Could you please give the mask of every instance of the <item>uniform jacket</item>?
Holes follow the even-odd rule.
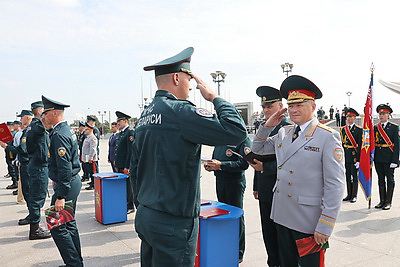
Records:
[[[271,217],[275,222],[294,230],[304,233],[312,234],[316,231],[330,237],[342,202],[345,177],[343,151],[339,133],[313,119],[304,131],[300,132],[299,136],[292,144],[293,125],[282,127],[276,136],[268,137],[272,131],[274,127],[261,127],[254,138],[252,152],[260,154],[271,154],[276,153],[277,163],[277,180],[273,190],[274,192]]]
[[[375,124],[374,128],[375,138],[375,143],[376,147],[375,148],[374,161],[384,163],[392,163],[399,164],[399,128],[397,124],[392,123],[388,121],[384,130],[394,145],[393,152],[389,148],[381,135],[378,130],[378,128]]]
[[[132,153],[132,145],[134,138],[134,131],[128,126],[118,134],[116,143],[115,152],[115,166],[118,170],[119,169],[129,168],[130,166],[131,157]]]
[[[116,143],[118,138],[119,132],[112,134],[109,139],[109,147],[108,160],[111,162],[115,162],[115,155]]]
[[[137,181],[139,203],[152,209],[165,212],[172,215],[184,217],[198,217],[200,208],[200,162],[201,144],[216,146],[241,143],[247,136],[246,128],[240,115],[233,105],[219,97],[215,98],[213,102],[217,116],[203,109],[195,107],[191,102],[184,100],[179,100],[169,92],[162,90],[158,90],[152,103],[145,109],[136,125],[133,148],[131,172],[133,179]]]
[[[80,132],[77,133],[77,137],[79,152],[80,157],[82,153],[82,151],[83,141],[85,140],[86,136],[84,132],[86,131],[84,131],[80,133]]]
[[[48,156],[49,150],[48,150],[50,142],[48,134],[41,121],[37,118],[33,118],[31,124],[27,128],[27,137],[26,142],[27,146],[27,150],[31,166],[35,167],[42,167],[48,165]]]
[[[80,165],[78,151],[78,146],[76,136],[73,131],[69,126],[66,121],[64,121],[57,124],[50,133],[49,162],[49,178],[55,182],[55,186],[54,188],[56,197],[61,197],[65,198],[71,187],[70,183],[80,171]]]
[[[266,201],[272,203],[273,192],[272,190],[274,186],[276,181],[276,177],[277,169],[276,160],[263,163],[263,174],[259,171],[255,171],[254,174],[253,187],[253,191],[258,191],[258,201]],[[271,133],[271,136],[278,134],[279,129],[286,125],[291,125],[286,121],[285,117],[274,129]]]
[[[350,131],[358,146],[357,150],[354,148],[349,138],[346,133],[345,126],[340,128],[340,132],[342,143],[343,149],[344,147],[345,162],[351,163],[355,163],[360,161],[360,153],[362,146],[362,141],[363,129],[359,126],[354,124]]]
[[[96,161],[98,160],[97,149],[98,140],[93,133],[89,135],[88,135],[83,142],[82,149],[82,155],[81,159],[83,162]]]
[[[13,141],[13,145],[8,145],[5,149],[6,152],[9,153],[11,152],[12,154],[17,155],[17,157],[18,161],[22,164],[27,164],[29,161],[26,144],[26,129],[20,131],[20,133],[15,135],[14,139],[18,139],[20,140],[15,140]]]
[[[214,171],[217,181],[236,181],[245,180],[244,172],[249,166],[248,162],[231,152],[233,151],[243,156],[247,154],[251,149],[251,141],[247,136],[244,141],[238,145],[216,146],[213,152],[212,158],[217,160],[221,162],[221,170]]]

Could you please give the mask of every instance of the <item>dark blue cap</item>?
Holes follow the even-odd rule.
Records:
[[[257,88],[256,93],[260,98],[261,96],[261,106],[273,103],[282,100],[282,97],[278,89],[268,86],[261,86]]]
[[[64,110],[64,108],[69,107],[71,106],[69,105],[67,105],[57,101],[53,100],[50,99],[42,95],[42,101],[44,105],[44,112],[46,112],[52,110]]]
[[[20,114],[16,116],[18,117],[22,117],[26,115],[31,116],[33,116],[33,113],[29,110],[22,110]]]
[[[162,61],[149,66],[144,67],[145,72],[146,71],[155,70],[155,76],[172,73],[183,72],[187,73],[190,75],[191,74],[190,65],[191,57],[194,51],[194,47],[188,47],[186,49],[174,56],[166,59]]]
[[[85,123],[85,127],[92,129],[93,129],[96,127],[91,125],[87,122]]]
[[[34,108],[44,107],[43,102],[41,101],[38,101],[31,103],[31,110],[36,109]]]
[[[128,120],[132,117],[122,112],[118,111],[116,111],[117,120],[123,119]]]
[[[89,115],[87,115],[87,121],[94,121],[95,123],[96,120],[93,116]]]
[[[22,123],[21,122],[16,120],[16,121],[13,122],[13,125],[19,124],[17,125],[22,125]]]
[[[7,121],[6,125],[9,126],[13,125],[14,123],[11,121]]]
[[[85,127],[86,125],[86,123],[82,121],[79,121],[79,127]]]

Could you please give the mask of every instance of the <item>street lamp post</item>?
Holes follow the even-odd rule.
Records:
[[[350,107],[350,98],[352,94],[353,93],[349,91],[347,93],[346,91],[346,95],[348,96],[349,99],[348,100],[349,105],[348,103],[349,106],[347,107]]]
[[[218,85],[218,95],[220,95],[220,83],[223,82],[224,82],[225,78],[228,75],[225,73],[220,71],[216,71],[214,74],[214,72],[210,74],[212,76],[213,80],[213,82],[217,83]]]
[[[282,67],[283,73],[284,73],[288,76],[289,73],[292,72],[292,69],[294,65],[289,63],[283,63],[285,64],[281,64],[281,69]]]
[[[106,114],[106,111],[100,112],[102,111],[98,111],[99,116],[101,116],[101,132],[104,136],[103,120],[103,118]]]

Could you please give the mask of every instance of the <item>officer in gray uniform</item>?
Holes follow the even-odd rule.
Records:
[[[55,210],[59,211],[63,209],[66,201],[72,201],[74,212],[76,209],[76,203],[82,184],[79,174],[80,168],[78,146],[76,136],[68,124],[64,119],[64,108],[69,106],[42,96],[44,107],[43,119],[53,127],[50,133],[49,164],[49,178],[54,181],[54,193],[51,200],[51,205],[54,205]],[[76,221],[72,220],[50,230],[53,239],[57,247],[66,266],[83,266],[83,260],[81,254],[81,250],[80,239]]]
[[[198,219],[200,208],[200,160],[201,144],[205,144],[217,146],[239,144],[247,137],[246,129],[239,113],[233,105],[219,97],[206,84],[190,71],[190,61],[193,50],[191,46],[175,56],[150,66],[143,68],[147,70],[155,70],[156,81],[158,89],[153,100],[143,112],[136,125],[132,154],[131,174],[137,182],[139,206],[136,213],[135,226],[141,241],[141,266],[193,266],[198,234]],[[205,99],[213,103],[217,114],[213,114],[202,108],[197,108],[188,100],[190,88],[190,81],[193,77],[196,81],[198,88]]]
[[[97,147],[97,151],[98,157],[99,159],[99,153],[100,135],[101,135],[100,131],[96,126],[95,124],[96,120],[95,118],[89,115],[87,117],[87,123],[94,127],[93,132],[93,133],[96,137],[98,140]],[[96,173],[98,173],[99,172],[98,161],[97,159],[95,162],[96,169]]]
[[[277,167],[276,158],[275,158],[267,162],[262,162],[255,160],[258,163],[250,165],[255,169],[254,175],[253,190],[254,199],[258,199],[260,212],[261,223],[263,238],[266,250],[267,250],[268,258],[267,262],[269,266],[279,266],[280,264],[279,256],[276,225],[270,217],[273,197],[273,188],[276,182],[277,176]],[[256,93],[261,99],[261,105],[265,119],[267,119],[277,111],[283,108],[282,97],[278,89],[268,86],[261,86],[257,88]],[[271,133],[270,136],[276,135],[281,128],[289,124],[284,116],[281,122],[277,125]]]
[[[29,160],[27,168],[29,175],[29,209],[30,227],[29,238],[30,240],[51,238],[51,236],[49,231],[39,226],[40,218],[40,211],[44,204],[46,198],[48,185],[48,158],[49,136],[40,119],[44,106],[41,100],[31,104],[31,109],[34,116],[31,123],[26,130],[26,143]]]
[[[82,167],[87,171],[85,171],[88,175],[90,177],[90,181],[89,186],[84,189],[88,190],[93,190],[94,188],[94,180],[93,176],[96,172],[96,167],[95,162],[99,160],[98,159],[97,150],[98,140],[94,134],[93,131],[95,127],[87,123],[86,124],[85,135],[86,137],[83,142],[82,149],[81,159],[82,161]]]
[[[314,99],[322,98],[322,93],[316,85],[302,76],[294,75],[285,79],[282,84],[280,90],[282,96],[287,99],[288,109],[283,108],[272,115],[259,130],[254,138],[252,152],[259,154],[276,154],[277,164],[277,180],[273,190],[274,191],[271,217],[277,225],[277,232],[280,260],[280,266],[322,266],[325,250],[300,257],[295,240],[311,237],[319,245],[325,244],[331,235],[341,206],[345,180],[344,165],[344,155],[339,133],[320,123],[313,116],[316,106]],[[288,110],[290,118],[296,125],[282,127],[276,135],[270,136],[275,126],[280,123],[287,109]]]

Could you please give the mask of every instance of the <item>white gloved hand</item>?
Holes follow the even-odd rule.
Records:
[[[397,168],[398,166],[398,164],[394,163],[390,163],[390,168]]]
[[[359,169],[359,162],[356,162],[354,165],[356,168],[357,169]]]

